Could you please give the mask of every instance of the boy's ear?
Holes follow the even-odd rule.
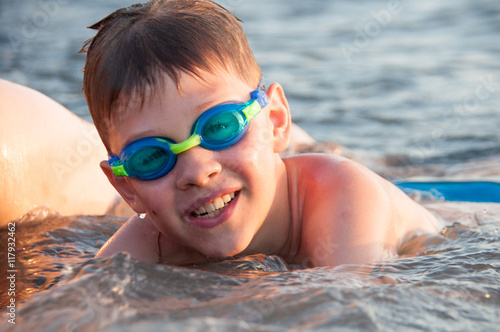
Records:
[[[121,196],[136,213],[145,213],[145,209],[142,203],[137,196],[136,192],[129,182],[127,177],[117,177],[112,171],[108,161],[104,160],[100,162],[100,166],[107,178],[112,185],[118,192]]]
[[[269,108],[270,108],[269,115],[269,119],[271,120],[273,127],[273,144],[274,152],[277,153],[284,151],[288,147],[290,140],[291,118],[288,102],[283,89],[281,85],[277,83],[272,83],[269,88],[267,94],[270,101]]]

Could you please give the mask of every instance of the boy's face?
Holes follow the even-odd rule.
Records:
[[[269,105],[250,121],[248,132],[238,143],[228,149],[212,151],[197,146],[178,155],[175,167],[166,175],[157,179],[145,181],[124,177],[115,177],[110,181],[136,212],[146,213],[156,227],[166,236],[187,247],[212,257],[223,257],[236,255],[246,249],[252,240],[266,242],[270,229],[261,226],[270,219],[270,211],[276,208],[275,195],[277,188],[277,175],[282,164],[273,147],[273,123],[269,115]],[[219,104],[232,101],[247,102],[250,98],[250,92],[257,89],[225,72],[203,75],[206,82],[183,73],[180,78],[180,90],[168,77],[140,107],[133,99],[127,106],[126,116],[112,124],[110,132],[110,146],[114,154],[118,154],[126,144],[139,138],[154,136],[168,137],[178,143],[186,140],[196,119],[209,108]],[[233,199],[214,217],[204,217],[197,214],[203,206],[206,210],[212,202],[217,206],[221,198],[224,202],[234,195]]]

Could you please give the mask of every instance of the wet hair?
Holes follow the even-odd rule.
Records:
[[[81,52],[87,54],[84,72],[83,88],[92,118],[104,144],[109,152],[109,125],[123,115],[123,108],[116,105],[125,103],[133,96],[143,103],[148,90],[153,90],[161,83],[166,73],[179,88],[179,77],[182,72],[198,77],[203,81],[203,72],[215,74],[219,70],[225,70],[252,86],[256,86],[261,76],[261,71],[254,57],[238,18],[221,6],[209,0],[154,0],[145,3],[137,4],[118,10],[88,28],[97,29],[97,34],[85,43]]]

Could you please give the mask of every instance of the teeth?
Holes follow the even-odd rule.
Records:
[[[216,199],[213,203],[213,204],[215,208],[215,209],[219,209],[224,207],[224,201],[220,197]]]
[[[223,208],[228,205],[228,204],[235,196],[234,192],[230,194],[227,194],[217,198],[212,202],[206,204],[202,206],[195,210],[192,214],[197,217],[214,217],[220,214]]]
[[[232,199],[230,195],[229,194],[225,194],[227,195],[222,196],[222,201],[225,203],[227,203]]]
[[[206,213],[207,213],[207,212],[204,207],[202,207],[198,208],[196,211],[195,209],[196,214],[200,215]]]
[[[216,209],[213,203],[209,203],[204,206],[207,213],[211,213],[215,211]]]

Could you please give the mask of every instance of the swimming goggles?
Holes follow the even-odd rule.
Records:
[[[247,103],[231,102],[218,105],[206,110],[195,122],[192,128],[190,137],[185,141],[177,143],[170,139],[163,137],[147,137],[138,139],[129,143],[123,148],[118,156],[109,154],[109,161],[112,172],[117,176],[134,177],[143,180],[149,180],[156,179],[165,175],[174,168],[177,159],[177,155],[199,145],[206,149],[214,151],[226,149],[240,141],[247,131],[249,122],[270,102],[266,93],[260,90],[251,91],[251,98]]]

